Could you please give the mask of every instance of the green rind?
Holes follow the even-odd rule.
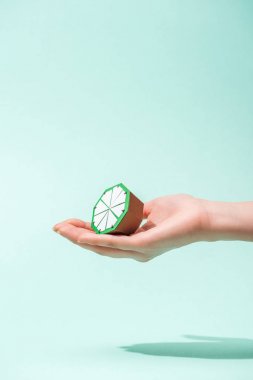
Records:
[[[121,222],[124,217],[128,211],[129,207],[130,197],[130,192],[128,188],[122,183],[120,183],[106,189],[102,194],[96,203],[93,208],[92,217],[91,221],[92,219],[91,225],[92,229],[98,234],[105,234],[115,230]],[[95,208],[96,206],[99,202],[104,194],[115,187],[119,186],[126,192],[126,194],[125,209],[121,216],[118,219],[114,226],[103,231],[99,231],[97,228],[94,224],[94,220]]]

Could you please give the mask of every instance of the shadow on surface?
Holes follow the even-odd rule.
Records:
[[[192,335],[184,335],[184,337],[193,340],[188,342],[168,342],[146,343],[141,343],[128,346],[119,346],[129,352],[139,353],[149,355],[161,356],[193,358],[216,359],[253,359],[253,340],[249,339],[237,338],[215,337]]]

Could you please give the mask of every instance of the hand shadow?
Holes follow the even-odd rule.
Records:
[[[192,358],[215,359],[253,359],[253,340],[249,339],[239,338],[215,337],[192,335],[184,335],[185,338],[193,340],[188,342],[168,342],[146,343],[140,343],[127,346],[119,346],[129,352],[139,353],[147,355]]]

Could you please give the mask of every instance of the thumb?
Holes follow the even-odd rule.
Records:
[[[143,232],[148,230],[156,226],[157,225],[150,220],[149,220],[145,223],[134,232],[136,233]]]

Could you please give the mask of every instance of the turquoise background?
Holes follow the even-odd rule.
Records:
[[[127,379],[181,379],[253,379],[253,306],[252,301],[253,279],[253,244],[245,242],[198,243],[163,255],[145,264],[125,259],[113,260],[79,248],[51,231],[51,227],[57,222],[72,217],[90,220],[94,203],[106,187],[122,182],[144,201],[166,194],[187,193],[207,199],[232,201],[252,200],[253,125],[252,89],[253,85],[253,3],[249,1],[165,1],[67,0],[9,1],[1,0],[0,5],[0,119],[1,182],[0,191],[1,215],[0,291],[1,323],[0,373],[3,380]],[[186,335],[221,337],[221,341],[197,340]]]

